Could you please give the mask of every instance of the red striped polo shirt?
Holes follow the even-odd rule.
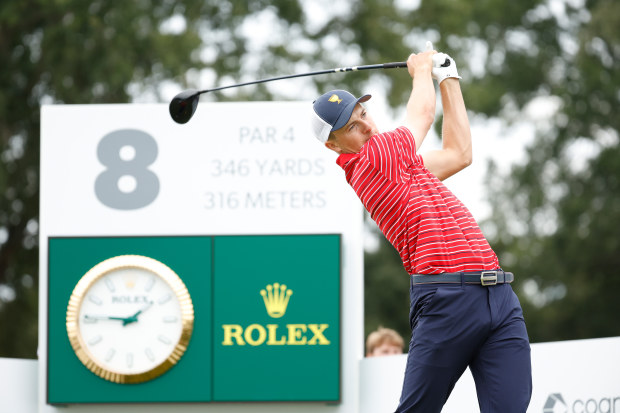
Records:
[[[347,181],[352,187],[387,239],[398,251],[408,274],[432,274],[448,272],[493,270],[499,268],[498,259],[469,211],[444,184],[425,167],[421,156],[417,154],[413,135],[407,128],[402,127],[393,131],[375,135],[356,154],[341,154],[336,161],[345,171]]]

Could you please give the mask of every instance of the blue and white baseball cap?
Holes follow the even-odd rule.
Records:
[[[311,120],[313,132],[318,140],[323,143],[327,141],[330,133],[339,129],[346,125],[350,118],[357,103],[362,103],[368,101],[372,96],[367,94],[357,98],[347,91],[343,90],[332,90],[322,95],[313,102],[314,115]]]

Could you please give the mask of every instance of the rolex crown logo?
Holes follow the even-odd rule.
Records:
[[[340,104],[342,102],[342,98],[341,100],[338,95],[334,94],[327,100],[330,102],[332,102]]]
[[[125,285],[127,289],[131,289],[130,290],[134,288],[136,284],[136,281],[135,276],[127,274],[126,274],[124,278],[123,279]]]
[[[277,283],[272,284],[274,285],[267,285],[265,289],[261,290],[260,293],[262,295],[268,315],[273,318],[280,318],[285,314],[289,299],[293,292],[292,290],[288,289],[286,285]]]

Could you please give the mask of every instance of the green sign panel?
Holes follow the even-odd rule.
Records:
[[[283,401],[338,401],[340,397],[340,235],[266,235],[262,236],[245,236],[49,238],[48,315],[48,402],[54,404],[87,403]],[[187,348],[171,368],[153,378],[148,377],[137,383],[116,383],[103,374],[98,375],[79,357],[68,336],[67,308],[77,284],[94,268],[113,257],[135,255],[156,260],[171,269],[185,284],[193,305],[193,328]],[[165,323],[176,318],[164,312],[169,300],[154,288],[143,287],[140,280],[126,279],[122,288],[114,288],[114,278],[97,292],[94,287],[84,293],[83,300],[91,306],[90,314],[80,315],[91,330],[84,330],[84,347],[101,348],[104,360],[112,359],[110,371],[125,364],[136,363],[166,344],[166,333],[158,333],[160,326],[146,316],[157,317]],[[156,343],[145,342],[140,349],[128,349],[132,344],[110,344],[109,331],[131,334],[132,329],[145,328],[144,323],[151,323]],[[120,293],[128,288],[137,293]],[[144,311],[144,316],[127,316]]]
[[[335,236],[291,236],[251,237],[219,237],[214,240],[214,278],[213,323],[214,329],[213,396],[216,401],[324,400],[339,400],[340,316],[339,238]]]

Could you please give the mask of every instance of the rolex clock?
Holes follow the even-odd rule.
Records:
[[[66,325],[70,343],[79,360],[91,371],[102,378],[117,383],[138,383],[154,379],[167,371],[177,363],[185,352],[192,333],[194,317],[192,301],[186,286],[175,272],[164,264],[149,257],[134,255],[121,255],[102,261],[87,272],[79,281],[73,291],[67,308]]]

